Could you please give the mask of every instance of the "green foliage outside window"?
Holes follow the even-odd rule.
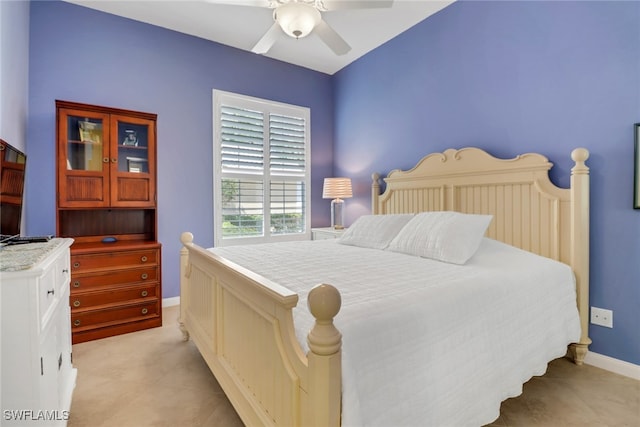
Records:
[[[223,220],[223,237],[246,236],[259,236],[263,235],[263,215],[224,215]],[[299,233],[304,231],[303,215],[299,213],[291,214],[277,214],[271,215],[271,234],[280,234]]]
[[[237,196],[238,192],[238,185],[237,181],[233,180],[223,179],[222,182],[222,199],[223,203],[228,203],[235,200]]]

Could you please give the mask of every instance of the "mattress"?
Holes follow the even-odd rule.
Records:
[[[343,373],[342,424],[348,426],[444,426],[477,426],[491,423],[499,416],[500,404],[504,399],[522,394],[522,384],[533,376],[544,374],[549,361],[565,355],[567,345],[580,339],[580,328],[573,273],[567,265],[524,251],[485,237],[475,255],[463,266],[388,251],[344,245],[335,240],[276,243],[209,249],[228,259],[298,293],[299,301],[294,311],[296,334],[302,348],[307,352],[306,336],[315,321],[307,309],[306,295],[311,288],[320,283],[331,283],[341,292],[342,307],[334,322],[343,335],[342,359]]]

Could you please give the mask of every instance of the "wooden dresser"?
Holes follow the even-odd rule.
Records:
[[[73,344],[162,325],[161,300],[161,246],[157,239],[156,114],[63,101],[56,101],[57,125],[57,235],[72,238],[76,241],[71,248],[71,324]]]
[[[77,370],[72,366],[69,299],[70,267],[70,253],[71,239],[53,239],[49,242],[0,247],[1,350],[1,426],[43,425],[54,426],[65,426],[68,420],[73,390],[76,382]]]
[[[98,338],[140,330],[161,325],[161,273],[160,269],[161,249],[159,244],[151,242],[117,242],[100,244],[75,244],[71,258],[71,322],[73,333],[73,342],[78,343]]]

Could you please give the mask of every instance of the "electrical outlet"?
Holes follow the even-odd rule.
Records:
[[[592,324],[598,325],[610,328],[613,328],[613,311],[611,310],[603,309],[595,307],[591,307],[591,318],[590,320]]]

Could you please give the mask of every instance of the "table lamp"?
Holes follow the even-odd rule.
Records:
[[[323,188],[323,198],[328,199],[333,199],[331,202],[331,226],[335,229],[344,229],[344,201],[343,199],[352,197],[352,187],[350,178],[339,177],[334,178],[325,178]]]

